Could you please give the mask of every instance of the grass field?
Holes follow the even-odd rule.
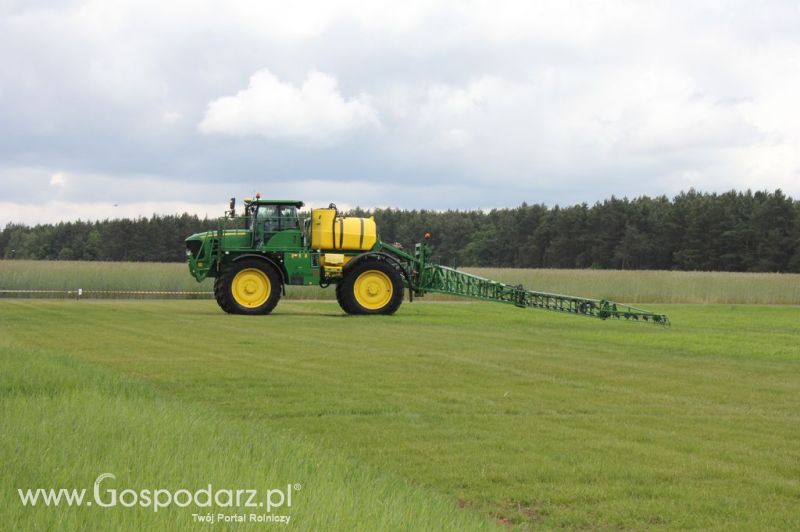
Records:
[[[222,314],[212,301],[84,301],[0,300],[0,453],[4,467],[0,522],[12,529],[73,528],[80,523],[90,529],[183,528],[192,524],[190,507],[161,510],[22,507],[15,489],[31,487],[89,487],[100,472],[114,472],[120,487],[276,486],[303,483],[290,514],[298,529],[385,530],[472,530],[496,527],[613,529],[682,528],[729,530],[800,529],[800,308],[790,306],[656,305],[651,309],[669,313],[673,327],[599,321],[487,303],[417,303],[406,305],[393,317],[347,317],[331,302],[282,302],[272,316],[252,318]]]
[[[778,304],[800,304],[800,274],[639,271],[465,268],[465,270],[488,278],[513,284],[521,284],[533,290],[609,299],[627,303]],[[77,289],[107,291],[205,291],[210,293],[212,286],[211,280],[198,284],[189,274],[185,265],[178,263],[122,263],[55,261],[0,261],[0,290],[73,290]],[[334,299],[334,290],[315,287],[287,287],[288,299]],[[453,299],[442,295],[429,295],[431,300]],[[91,294],[92,298],[117,296],[105,294]],[[126,293],[123,297],[137,297]]]

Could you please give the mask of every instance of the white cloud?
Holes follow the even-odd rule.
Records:
[[[752,87],[711,87],[689,71],[668,65],[608,65],[587,90],[583,66],[548,67],[513,79],[486,75],[460,84],[436,84],[428,87],[406,86],[374,97],[382,113],[392,117],[389,136],[393,142],[386,150],[398,161],[410,160],[448,166],[455,175],[474,183],[496,183],[527,188],[582,187],[605,180],[607,189],[619,195],[622,182],[646,183],[648,194],[655,184],[668,193],[692,186],[701,189],[781,187],[796,196],[800,191],[800,139],[796,118],[788,111],[795,106],[786,85],[800,89],[800,75],[788,73],[792,63],[788,55],[773,67],[774,80],[764,73]],[[752,60],[765,70],[764,58]]]
[[[100,201],[107,200],[117,204],[125,200],[138,201],[156,195],[163,199],[174,200],[211,192],[226,194],[224,183],[197,183],[147,175],[120,176],[101,173],[55,171],[51,169],[39,167],[30,167],[0,166],[0,198],[17,194],[19,190],[24,190],[28,199],[40,202],[52,197],[53,190],[46,188],[46,184],[57,188],[60,199],[69,200]]]
[[[340,93],[336,79],[315,70],[309,72],[304,82],[299,87],[280,81],[268,69],[262,69],[251,76],[247,88],[232,96],[221,97],[209,103],[203,118],[198,127],[201,132],[242,136],[253,135],[275,138],[285,137],[326,143],[337,140],[344,134],[366,126],[377,124],[377,115],[364,94],[346,100]]]
[[[45,223],[56,223],[60,221],[72,221],[81,220],[88,221],[121,218],[134,218],[142,216],[150,216],[154,214],[169,215],[188,213],[203,217],[216,218],[221,216],[224,206],[223,202],[208,204],[174,201],[133,202],[121,204],[106,202],[52,201],[38,203],[8,202],[0,201],[0,226],[10,223],[21,223],[31,225]]]
[[[56,186],[60,187],[64,186],[66,181],[65,174],[61,172],[57,172],[52,174],[50,178],[49,184],[52,186]]]
[[[177,111],[164,111],[161,116],[161,120],[164,125],[172,125],[178,123],[182,118],[182,114]]]

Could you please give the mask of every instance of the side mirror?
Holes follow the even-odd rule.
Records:
[[[235,217],[235,207],[236,201],[235,197],[234,197],[230,199],[229,208],[231,217]]]

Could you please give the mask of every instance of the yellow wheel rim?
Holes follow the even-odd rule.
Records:
[[[271,284],[269,278],[263,271],[253,268],[248,268],[237,273],[232,281],[231,290],[234,300],[240,305],[247,308],[256,308],[264,304],[268,299],[271,293]]]
[[[376,270],[368,270],[359,275],[354,284],[354,295],[357,302],[364,308],[371,310],[378,310],[386,306],[391,300],[393,293],[393,286],[391,280],[388,275],[383,272]]]

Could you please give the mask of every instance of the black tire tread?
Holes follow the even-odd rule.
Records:
[[[222,310],[229,314],[262,315],[268,314],[274,309],[281,297],[281,275],[270,264],[258,259],[246,259],[229,265],[214,281],[214,293],[216,301]],[[272,286],[270,296],[264,304],[256,308],[245,308],[238,304],[233,297],[231,290],[231,283],[238,272],[249,268],[259,269],[265,273],[269,279]]]
[[[402,303],[404,294],[402,275],[397,269],[385,261],[374,259],[368,259],[360,262],[347,270],[343,279],[337,285],[337,299],[340,305],[348,314],[363,315],[391,315],[397,311]],[[357,301],[354,294],[354,284],[359,275],[368,270],[378,270],[388,275],[393,285],[393,295],[389,302],[381,309],[365,309]]]
[[[349,298],[345,297],[344,288],[344,283],[342,279],[341,281],[337,283],[335,289],[336,297],[337,301],[344,312],[348,314],[353,314],[355,313],[349,303]]]

